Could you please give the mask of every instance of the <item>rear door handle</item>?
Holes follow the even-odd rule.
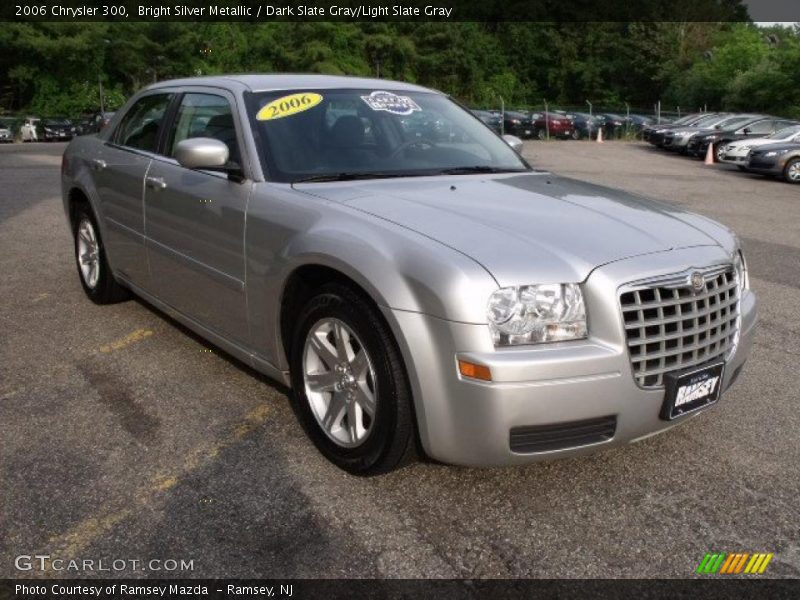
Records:
[[[102,170],[106,168],[107,164],[104,160],[100,159],[92,159],[91,163],[94,169],[98,171]]]
[[[148,176],[145,181],[147,186],[148,187],[157,191],[165,189],[167,186],[167,184],[163,178],[159,177],[154,177]]]

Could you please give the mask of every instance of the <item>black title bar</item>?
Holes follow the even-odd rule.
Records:
[[[186,21],[240,21],[259,22],[282,21],[346,21],[362,23],[385,21],[519,21],[586,22],[613,21],[800,21],[800,7],[795,0],[389,0],[294,0],[175,0],[171,1],[135,0],[39,0],[13,0],[0,4],[0,21],[116,21],[131,22]]]

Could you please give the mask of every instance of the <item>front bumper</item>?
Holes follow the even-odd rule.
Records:
[[[734,153],[728,152],[721,158],[721,162],[733,164],[744,166],[747,160],[747,152],[741,153]]]
[[[749,156],[745,164],[746,168],[751,171],[762,174],[771,175],[778,175],[782,174],[786,163],[786,158],[781,156],[771,157],[766,157],[759,155],[754,156]]]
[[[700,267],[732,261],[719,247],[701,247],[624,260],[596,269],[583,285],[592,336],[588,340],[494,350],[486,325],[455,323],[421,314],[385,309],[388,318],[398,330],[414,396],[422,446],[431,457],[449,463],[474,466],[510,465],[583,454],[602,448],[623,445],[671,428],[687,420],[689,416],[666,422],[659,417],[665,394],[664,389],[648,390],[636,386],[622,326],[618,295],[619,287],[633,280],[681,272],[688,266]],[[511,430],[605,418],[616,418],[616,430],[611,438],[603,442],[538,452],[516,452],[511,449]],[[756,319],[756,300],[751,291],[743,293],[740,308],[742,315],[740,341],[726,363],[723,390],[730,385],[749,355]],[[487,382],[460,377],[457,368],[458,358],[489,366],[493,381]]]

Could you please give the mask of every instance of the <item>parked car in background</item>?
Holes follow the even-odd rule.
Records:
[[[108,304],[136,294],[251,367],[291,387],[290,401],[306,433],[325,457],[349,472],[367,475],[389,471],[412,459],[417,448],[438,461],[477,466],[508,465],[560,458],[627,444],[670,429],[715,405],[740,374],[754,341],[757,310],[739,240],[727,227],[681,209],[621,191],[532,169],[522,157],[446,95],[412,84],[375,79],[289,74],[194,78],[156,83],[132,97],[120,118],[96,136],[78,137],[68,145],[61,167],[62,199],[72,238],[78,284],[95,304]],[[464,142],[441,144],[407,135],[398,120],[413,113],[445,120]]]
[[[10,118],[0,118],[0,143],[10,143],[14,141],[14,119]]]
[[[503,119],[499,112],[493,112],[486,110],[477,109],[470,111],[478,118],[494,131],[499,134],[503,133]]]
[[[800,125],[794,125],[785,128],[765,137],[759,138],[748,138],[732,142],[724,146],[724,152],[720,157],[721,162],[737,165],[741,170],[745,169],[745,164],[750,150],[759,148],[763,146],[777,144],[800,143]]]
[[[41,139],[46,142],[55,141],[67,141],[72,139],[76,134],[76,129],[73,123],[68,119],[61,117],[55,118],[46,118],[41,121]]]
[[[504,133],[516,136],[522,139],[530,139],[533,135],[533,122],[529,113],[518,111],[505,111],[503,118],[504,128]]]
[[[748,119],[748,115],[735,115],[722,113],[701,121],[694,126],[681,127],[672,129],[664,132],[661,147],[665,149],[678,152],[682,154],[686,154],[689,143],[696,135],[712,132],[721,127],[733,126]]]
[[[759,146],[750,150],[745,163],[746,170],[765,175],[781,177],[787,182],[796,184],[800,183],[800,143],[779,143]]]
[[[39,132],[40,119],[36,117],[26,117],[23,121],[20,127],[20,137],[23,142],[29,142],[38,141],[40,138],[40,130]]]
[[[720,160],[724,154],[726,145],[733,141],[750,137],[756,138],[765,136],[797,123],[786,119],[760,115],[756,116],[749,116],[745,119],[730,123],[724,127],[719,126],[710,132],[693,136],[687,147],[687,153],[696,157],[701,157],[705,155],[710,144],[714,147],[713,152],[716,160]]]
[[[596,138],[600,125],[596,117],[587,113],[573,112],[567,112],[566,116],[572,120],[573,126],[573,139]]]
[[[574,134],[574,128],[572,120],[564,114],[556,112],[548,112],[544,113],[540,113],[533,123],[533,136],[541,140],[547,139],[547,137],[565,139],[572,138]]]
[[[626,133],[633,133],[640,136],[645,128],[653,124],[653,117],[635,114],[625,115],[623,122],[623,127]]]
[[[598,115],[598,121],[602,124],[604,137],[610,139],[621,137],[622,130],[624,125],[624,117],[617,114],[609,113],[602,113]]]
[[[647,128],[643,132],[643,138],[653,145],[660,147],[663,145],[665,133],[677,127],[701,126],[706,119],[712,120],[718,113],[704,113],[689,115],[671,123],[663,124],[657,124]]]

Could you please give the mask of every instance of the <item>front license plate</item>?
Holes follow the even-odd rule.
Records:
[[[719,398],[723,379],[724,367],[724,361],[674,373],[668,373],[665,378],[666,389],[665,400],[661,415],[662,419],[671,420],[714,404]]]

